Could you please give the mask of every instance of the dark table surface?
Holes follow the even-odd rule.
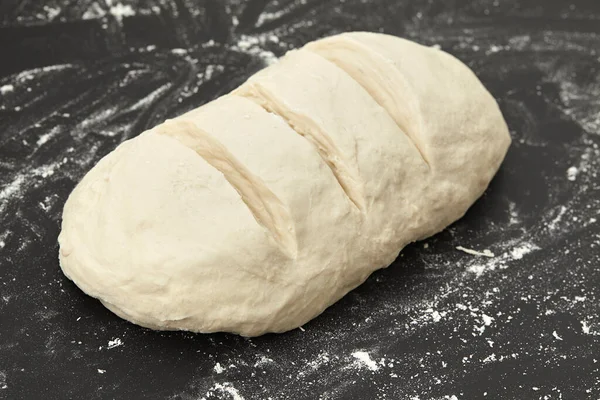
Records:
[[[600,69],[600,1],[493,0],[415,1],[320,1],[62,0],[56,1],[8,0],[0,4],[0,398],[13,399],[461,399],[600,399]],[[122,321],[63,277],[57,262],[57,240],[63,203],[74,185],[97,161],[123,141],[160,122],[226,93],[275,57],[318,37],[349,30],[382,31],[440,47],[467,62],[498,100],[515,140],[504,164],[488,190],[465,217],[437,236],[408,247],[390,268],[377,272],[364,284],[300,330],[250,339],[227,334],[158,333]],[[494,252],[494,258],[475,256],[456,250],[456,246]]]

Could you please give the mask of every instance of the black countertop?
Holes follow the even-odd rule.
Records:
[[[422,399],[600,399],[600,86],[600,3],[596,0],[566,2],[537,0],[371,1],[316,1],[66,0],[52,1],[10,0],[0,6],[0,398],[13,399]],[[76,182],[117,144],[160,122],[226,93],[275,57],[318,37],[349,30],[382,31],[440,47],[467,62],[498,100],[515,140],[503,165],[487,192],[462,219],[437,236],[408,247],[391,267],[380,271],[301,330],[249,339],[227,334],[158,333],[122,321],[63,277],[57,262],[57,239],[63,203]],[[474,256],[455,249],[459,246],[479,250],[489,249],[496,257]]]

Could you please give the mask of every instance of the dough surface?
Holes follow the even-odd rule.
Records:
[[[149,130],[121,144],[91,169],[69,196],[63,214],[59,258],[62,271],[83,290],[122,318],[153,329],[205,332],[227,331],[249,336],[291,330],[309,321],[365,280],[375,270],[388,266],[406,244],[433,235],[460,217],[483,192],[500,165],[510,143],[509,133],[496,102],[466,65],[442,51],[383,34],[351,32],[318,40],[289,53],[275,64],[255,74],[236,91]]]

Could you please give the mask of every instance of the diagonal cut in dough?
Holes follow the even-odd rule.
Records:
[[[290,258],[295,258],[297,254],[297,245],[294,224],[285,205],[281,201],[267,186],[262,180],[251,172],[238,160],[217,140],[190,121],[180,119],[178,120],[168,120],[154,129],[154,132],[174,138],[187,147],[193,150],[207,162],[222,173],[227,180],[239,194],[254,216],[258,223],[265,227],[270,233],[283,252]]]

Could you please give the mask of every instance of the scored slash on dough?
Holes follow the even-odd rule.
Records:
[[[346,158],[328,134],[316,123],[306,116],[299,116],[284,106],[285,102],[279,99],[258,83],[248,83],[235,90],[235,94],[253,101],[267,111],[281,117],[293,130],[313,144],[318,153],[333,173],[343,190],[350,200],[363,214],[366,208],[363,186],[360,177],[350,166]]]
[[[425,163],[430,166],[430,161],[425,153],[425,144],[420,136],[421,124],[417,116],[419,115],[418,105],[413,102],[405,101],[401,104],[396,101],[395,96],[388,91],[406,92],[406,98],[410,98],[412,90],[409,82],[398,74],[393,74],[382,71],[378,77],[363,72],[368,69],[375,71],[379,68],[385,67],[390,68],[390,61],[377,52],[349,37],[335,36],[307,44],[304,48],[328,60],[344,71],[366,90],[377,103],[385,109],[398,126],[412,142]],[[382,85],[378,80],[384,78],[391,81],[393,75],[398,80],[389,85]],[[351,54],[360,55],[360,57],[348,56]],[[348,62],[351,58],[352,62]]]
[[[187,147],[193,150],[207,162],[221,172],[239,194],[254,216],[258,223],[266,228],[284,253],[291,258],[297,257],[298,248],[293,221],[286,207],[281,201],[266,185],[261,179],[253,174],[243,165],[217,140],[190,121],[179,119],[177,120],[168,120],[164,123],[154,128],[157,133],[174,138]]]

